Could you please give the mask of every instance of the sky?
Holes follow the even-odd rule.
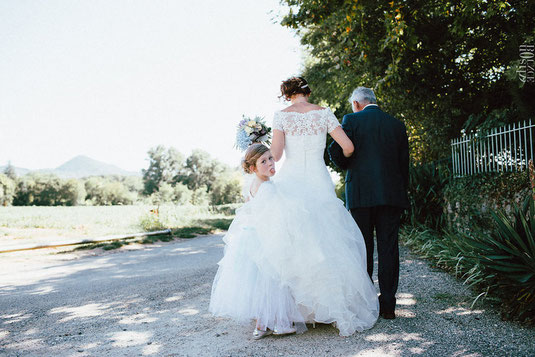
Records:
[[[288,105],[278,97],[281,81],[302,71],[303,55],[297,35],[275,22],[285,10],[277,0],[199,0],[195,1],[173,0],[104,0],[1,0],[0,8],[0,167],[10,161],[14,166],[32,169],[54,168],[77,155],[83,155],[130,170],[137,171],[148,166],[147,151],[156,145],[173,146],[186,156],[195,148],[203,149],[219,160],[231,166],[238,166],[242,153],[234,149],[236,126],[242,115],[263,116],[270,125],[274,112]]]

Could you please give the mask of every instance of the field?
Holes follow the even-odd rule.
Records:
[[[158,214],[151,212],[156,206],[89,206],[67,207],[0,207],[0,248],[20,244],[43,244],[77,238],[98,238],[104,236],[143,232],[168,228],[175,230],[200,227],[215,229],[226,229],[232,218],[235,208],[239,205],[230,205],[210,207],[206,206],[180,206],[170,205],[160,206]],[[205,229],[199,232],[209,232]]]

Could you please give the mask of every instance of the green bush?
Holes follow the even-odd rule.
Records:
[[[139,224],[145,233],[146,232],[162,230],[167,228],[163,222],[160,219],[159,215],[158,215],[154,213],[149,213],[142,217]]]
[[[342,175],[340,175],[340,180],[336,183],[335,188],[335,192],[337,197],[344,202],[344,205],[346,203],[345,190],[345,177]]]
[[[450,159],[422,165],[411,166],[409,170],[409,181],[408,194],[410,205],[409,210],[404,213],[403,221],[415,225],[424,225],[433,229],[440,229],[445,225],[444,214],[444,206],[443,191],[446,185],[451,180]]]
[[[479,290],[481,296],[490,293],[502,302],[502,310],[505,316],[535,323],[535,205],[532,198],[529,194],[522,207],[514,205],[512,216],[508,215],[504,209],[493,211],[489,214],[493,217],[493,226],[490,231],[484,230],[476,226],[471,226],[471,230],[461,231],[444,231],[440,233],[421,225],[405,227],[402,233],[402,240],[412,251],[433,262],[436,266],[452,273],[463,280],[468,284]]]
[[[431,260],[436,266],[448,271],[453,272],[456,276],[461,277],[467,271],[474,267],[469,262],[464,260],[458,237],[454,234],[450,234],[446,232],[441,233],[421,225],[415,226],[405,226],[402,230],[401,236],[403,243],[411,248],[411,250],[424,258]]]
[[[493,287],[500,292],[507,292],[510,297],[507,301],[511,309],[510,314],[522,318],[532,317],[535,322],[535,203],[532,196],[528,195],[521,207],[514,204],[511,217],[503,210],[491,213],[494,225],[489,235],[479,229],[471,234],[462,234],[461,239],[465,241],[461,248],[465,257],[476,262],[479,268],[486,277],[494,282]]]

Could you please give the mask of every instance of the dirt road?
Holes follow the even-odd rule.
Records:
[[[494,311],[481,304],[474,310],[469,309],[470,291],[446,274],[430,269],[426,263],[412,256],[406,249],[402,249],[401,283],[398,296],[398,318],[394,320],[380,320],[372,330],[346,338],[340,337],[331,325],[320,325],[302,335],[266,338],[257,342],[251,339],[253,324],[243,326],[226,319],[212,317],[207,311],[212,280],[222,253],[221,235],[156,245],[133,245],[117,251],[104,252],[99,250],[58,254],[53,250],[4,254],[0,256],[0,355],[13,356],[314,356],[405,356],[414,355],[437,356],[535,356],[535,330],[501,321]]]

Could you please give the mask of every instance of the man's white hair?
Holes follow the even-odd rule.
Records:
[[[355,101],[359,102],[368,102],[371,104],[376,104],[376,97],[372,89],[371,88],[361,87],[357,87],[352,93],[352,94],[349,99],[349,102],[352,103]]]

